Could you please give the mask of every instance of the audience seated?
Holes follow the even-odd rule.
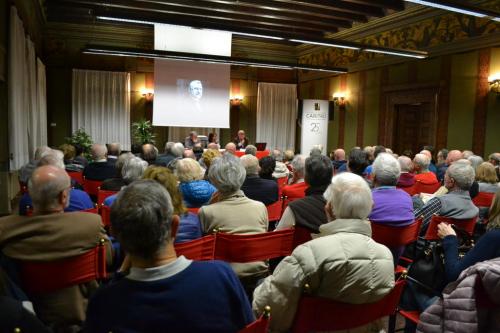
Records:
[[[276,163],[275,159],[271,156],[265,156],[258,161],[260,168],[259,172],[259,176],[264,179],[266,179],[276,181],[276,178],[273,177],[273,174],[276,167]]]
[[[276,181],[259,177],[259,161],[254,155],[243,155],[240,160],[246,171],[246,177],[241,189],[248,198],[261,202],[267,206],[279,200],[279,192],[278,185]]]
[[[399,156],[398,161],[400,165],[401,173],[397,183],[396,187],[402,189],[409,194],[411,195],[415,194],[412,188],[415,183],[415,176],[413,173],[413,165],[412,161],[409,157],[405,156]]]
[[[153,144],[149,143],[142,145],[142,152],[140,156],[140,157],[150,165],[154,164],[157,159],[158,155],[158,150]]]
[[[499,186],[498,179],[494,167],[491,163],[487,162],[483,162],[477,167],[476,172],[476,176],[475,178],[478,183],[479,188],[479,192],[497,193]]]
[[[181,159],[183,157],[184,147],[182,143],[167,142],[165,145],[165,149],[164,154],[159,154],[154,164],[157,165],[161,166],[170,167],[170,163],[175,160],[177,159]]]
[[[305,182],[309,186],[306,190],[304,198],[290,202],[276,228],[278,230],[289,228],[297,225],[305,228],[314,233],[318,233],[320,225],[324,224],[328,222],[327,217],[324,210],[325,204],[324,192],[331,182],[333,171],[333,167],[330,160],[325,156],[321,155],[307,158],[305,164]]]
[[[228,153],[234,155],[236,152],[236,146],[233,142],[229,142],[231,143],[226,144],[225,149],[225,153]]]
[[[203,165],[206,167],[205,172],[204,179],[208,181],[208,173],[213,160],[222,156],[222,155],[218,149],[207,148],[204,152],[201,159],[203,161]]]
[[[69,212],[80,211],[93,208],[94,204],[88,194],[82,190],[70,187],[69,195],[69,203],[64,209],[65,212]],[[59,168],[64,169],[64,165],[63,161],[61,157],[60,151],[52,150],[41,158],[38,162],[38,166],[52,165]],[[24,193],[20,200],[19,205],[19,215],[28,215],[28,211],[33,207],[32,199],[29,193]],[[71,182],[74,181],[70,179]]]
[[[247,198],[241,189],[241,187],[245,179],[245,170],[238,158],[230,154],[224,154],[222,157],[214,160],[210,168],[209,177],[210,182],[217,188],[217,192],[215,193],[210,205],[202,206],[198,213],[205,234],[210,234],[216,229],[220,232],[239,234],[249,234],[266,232],[268,228],[268,221],[267,210],[264,204]],[[256,262],[254,263],[232,263],[231,265],[240,278],[250,279],[249,285],[267,274],[267,265],[263,262]]]
[[[236,332],[254,320],[249,303],[238,279],[227,264],[219,261],[191,261],[182,256],[177,257],[173,244],[177,232],[178,218],[174,212],[169,194],[161,185],[151,180],[140,180],[123,189],[111,209],[111,217],[112,229],[127,254],[126,262],[130,266],[126,275],[118,277],[108,285],[97,292],[89,303],[84,332],[161,332],[165,331],[180,332]]]
[[[193,149],[185,149],[183,153],[183,158],[188,158],[192,159],[196,161],[196,159],[197,161],[196,156],[193,150]]]
[[[416,154],[413,160],[415,173],[415,181],[419,182],[425,185],[434,185],[439,183],[439,182],[434,172],[429,171],[429,166],[431,162],[430,158],[424,154],[420,153]]]
[[[109,163],[114,164],[118,161],[117,160],[121,153],[121,148],[119,143],[111,143],[106,145],[108,153],[107,155],[107,159]]]
[[[373,156],[373,158],[370,158],[371,163],[366,168],[363,173],[363,174],[366,178],[371,179],[372,171],[372,165],[371,165],[380,153],[384,153],[386,152],[386,148],[383,146],[380,145],[373,147],[373,155],[372,155],[369,157]]]
[[[372,204],[370,189],[362,178],[350,173],[343,173],[334,177],[325,195],[327,203],[325,209],[329,215],[328,222],[320,227],[320,233],[317,238],[298,247],[278,265],[273,275],[266,278],[262,284],[257,287],[254,293],[253,308],[256,314],[262,313],[266,304],[272,308],[270,327],[271,331],[282,332],[288,331],[292,325],[298,303],[306,283],[310,284],[310,290],[313,295],[347,303],[360,304],[375,302],[389,293],[394,285],[394,275],[392,255],[386,247],[371,240],[371,229],[367,220]],[[370,332],[379,332],[383,326],[378,322],[369,324]],[[330,161],[325,157],[327,163],[331,165]]]
[[[459,219],[469,219],[478,215],[478,208],[472,202],[469,192],[468,192],[474,180],[474,171],[470,165],[463,163],[454,163],[447,168],[444,179],[444,185],[449,192],[444,195],[434,197],[427,202],[423,207],[415,211],[415,216],[419,217],[424,216],[423,222],[422,233],[424,233],[433,214]]]
[[[437,168],[433,161],[433,158],[432,151],[428,149],[432,148],[433,150],[433,147],[431,146],[425,146],[424,149],[419,153],[424,155],[429,159],[429,163],[428,170],[437,176]]]
[[[115,177],[108,179],[104,180],[100,188],[107,191],[119,191],[122,187],[127,185],[122,177],[122,173],[123,167],[126,161],[135,156],[131,153],[124,153],[119,156],[115,164],[116,173]]]
[[[23,183],[23,184],[27,184],[31,176],[31,175],[36,168],[38,164],[38,162],[42,157],[51,152],[51,148],[50,148],[46,146],[42,146],[37,148],[34,155],[34,159],[29,161],[29,163],[28,163],[22,167],[21,168],[19,172],[19,181]]]
[[[291,167],[290,165],[295,155],[294,151],[289,149],[284,152],[283,161],[287,167],[291,172]]]
[[[448,151],[448,150],[444,148],[440,150],[439,150],[437,154],[437,160],[436,164],[437,172],[437,177],[440,182],[442,182],[443,181],[445,172],[447,167],[446,162]]]
[[[74,161],[74,163],[83,165],[83,167],[86,167],[88,165],[88,161],[86,157],[84,156],[85,150],[81,145],[77,144],[75,144],[75,151],[76,155],[73,161]]]
[[[479,165],[484,162],[483,158],[481,156],[473,155],[471,157],[470,155],[467,159],[471,164],[471,165],[476,172]]]
[[[216,190],[214,186],[204,179],[204,171],[196,160],[189,158],[184,158],[176,163],[175,173],[180,183],[179,188],[186,206],[190,208],[200,207],[209,201]]]
[[[305,192],[307,188],[307,185],[304,180],[305,170],[305,163],[306,157],[303,155],[296,155],[293,159],[291,163],[292,172],[292,176],[291,183],[283,187],[282,192],[283,196],[288,198],[289,200],[293,200],[305,197]]]
[[[137,180],[142,178],[144,172],[148,166],[147,162],[138,157],[134,156],[127,159],[124,163],[122,170],[122,177],[126,187],[127,186]],[[110,207],[118,195],[116,194],[109,196],[104,200],[104,205]]]
[[[350,152],[348,161],[347,166],[347,170],[352,173],[356,174],[362,177],[365,177],[365,173],[364,173],[370,162],[368,153],[364,150],[353,148]],[[365,178],[370,187],[371,185],[371,181]]]
[[[392,226],[404,226],[413,223],[414,219],[413,210],[413,206],[411,198],[405,191],[395,188],[401,172],[399,162],[391,155],[387,153],[380,153],[377,157],[372,165],[372,169],[373,183],[374,187],[372,191],[373,203],[373,208],[369,216],[370,221],[377,223],[381,223]]]
[[[272,175],[275,179],[284,178],[288,179],[290,172],[287,167],[283,161],[283,153],[278,149],[274,149],[272,152],[272,157],[275,159],[276,165]]]
[[[345,152],[343,149],[339,148],[340,149],[336,149],[333,153],[333,161],[332,161],[334,172],[335,174],[341,172],[339,169],[341,169],[347,163],[346,158]],[[347,171],[344,167],[342,171]]]
[[[175,239],[175,243],[179,243],[193,240],[202,237],[201,225],[197,215],[187,211],[183,203],[182,196],[177,185],[177,179],[173,173],[168,168],[156,166],[149,166],[144,173],[143,179],[147,179],[154,180],[164,187],[168,191],[172,201],[174,215],[179,216],[180,221]]]
[[[256,156],[257,151],[257,147],[253,145],[248,145],[245,149],[245,155],[251,155]]]
[[[83,171],[83,175],[86,179],[102,181],[106,179],[113,178],[115,174],[115,168],[113,163],[108,162],[107,157],[107,149],[104,145],[98,144],[92,144],[91,151],[93,162],[88,164]]]
[[[22,217],[15,215],[0,218],[0,248],[3,254],[9,258],[17,260],[44,261],[58,260],[75,256],[82,254],[98,245],[101,239],[107,239],[99,215],[76,212],[61,214],[69,202],[70,190],[70,179],[64,169],[51,165],[47,165],[36,168],[29,182],[29,190],[33,201],[34,213],[32,217]],[[79,286],[71,287],[45,294],[29,295],[36,312],[42,321],[50,325],[56,330],[63,330],[70,326],[81,325],[85,318],[86,299],[97,287],[96,281]]]
[[[64,144],[59,147],[60,151],[62,151],[63,155],[64,163],[66,171],[79,172],[83,171],[84,167],[83,165],[74,162],[74,159],[76,155],[76,151],[74,146],[69,144]]]
[[[494,153],[489,155],[489,161],[495,168],[497,174],[497,178],[499,178],[500,180],[500,153]]]

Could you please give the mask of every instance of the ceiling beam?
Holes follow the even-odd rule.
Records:
[[[362,5],[358,4],[339,1],[323,0],[273,0],[271,1],[265,1],[263,2],[276,3],[281,3],[286,5],[295,6],[304,6],[316,11],[328,11],[332,10],[339,11],[361,15],[367,16],[380,17],[384,16],[385,14],[384,10],[378,6],[366,5]],[[256,0],[250,0],[253,2]]]
[[[355,4],[366,5],[375,6],[388,9],[397,10],[397,11],[404,10],[405,6],[404,5],[404,1],[400,0],[343,0],[341,1]],[[333,0],[329,2],[338,2]]]

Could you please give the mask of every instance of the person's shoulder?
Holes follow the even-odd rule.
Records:
[[[213,260],[211,261],[193,261],[190,265],[191,270],[198,275],[211,275],[216,277],[219,276],[234,277],[235,273],[229,264],[223,261],[217,260]]]
[[[102,222],[100,215],[92,213],[77,211],[73,212],[67,212],[62,214],[58,214],[60,219],[71,221],[72,226],[80,224],[86,225],[89,224],[95,224],[96,226],[100,226]]]

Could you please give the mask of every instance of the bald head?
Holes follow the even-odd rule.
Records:
[[[61,212],[69,203],[69,192],[71,184],[70,179],[65,170],[53,165],[45,165],[37,168],[33,173],[28,183],[30,195],[32,199],[35,212],[42,214],[44,214],[55,212]]]
[[[212,142],[207,145],[207,149],[214,149],[218,150],[219,149],[219,145],[217,143],[213,142]]]
[[[236,152],[236,146],[233,142],[229,142],[231,143],[226,144],[225,149],[225,151],[229,153],[234,155]]]
[[[430,161],[431,159],[432,161],[432,155],[430,151],[429,150],[425,150],[425,149],[421,151],[420,154],[422,154],[428,157]]]
[[[121,152],[121,148],[119,143],[111,143],[107,145],[108,156],[109,155],[114,156],[119,156]]]
[[[334,152],[334,160],[339,161],[344,161],[345,159],[345,151],[342,149],[336,149]]]
[[[463,158],[463,155],[461,151],[457,150],[452,150],[450,151],[449,151],[447,156],[446,163],[448,165],[450,165],[459,160]]]
[[[104,159],[106,159],[107,153],[107,149],[105,145],[99,144],[93,144],[91,148],[92,159],[93,157],[94,161],[96,161]]]

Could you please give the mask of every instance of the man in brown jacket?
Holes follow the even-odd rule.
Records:
[[[0,251],[6,256],[15,260],[46,261],[58,260],[83,254],[97,245],[101,239],[107,239],[99,215],[79,212],[63,213],[69,202],[70,184],[70,178],[64,170],[51,164],[37,168],[33,173],[29,183],[29,189],[34,208],[34,214],[30,217],[12,215],[0,219]],[[46,323],[56,328],[66,329],[71,326],[78,326],[82,324],[85,318],[85,312],[88,298],[91,292],[97,288],[97,283],[93,281],[79,286],[70,287],[41,295],[29,295],[34,305],[37,315]]]

